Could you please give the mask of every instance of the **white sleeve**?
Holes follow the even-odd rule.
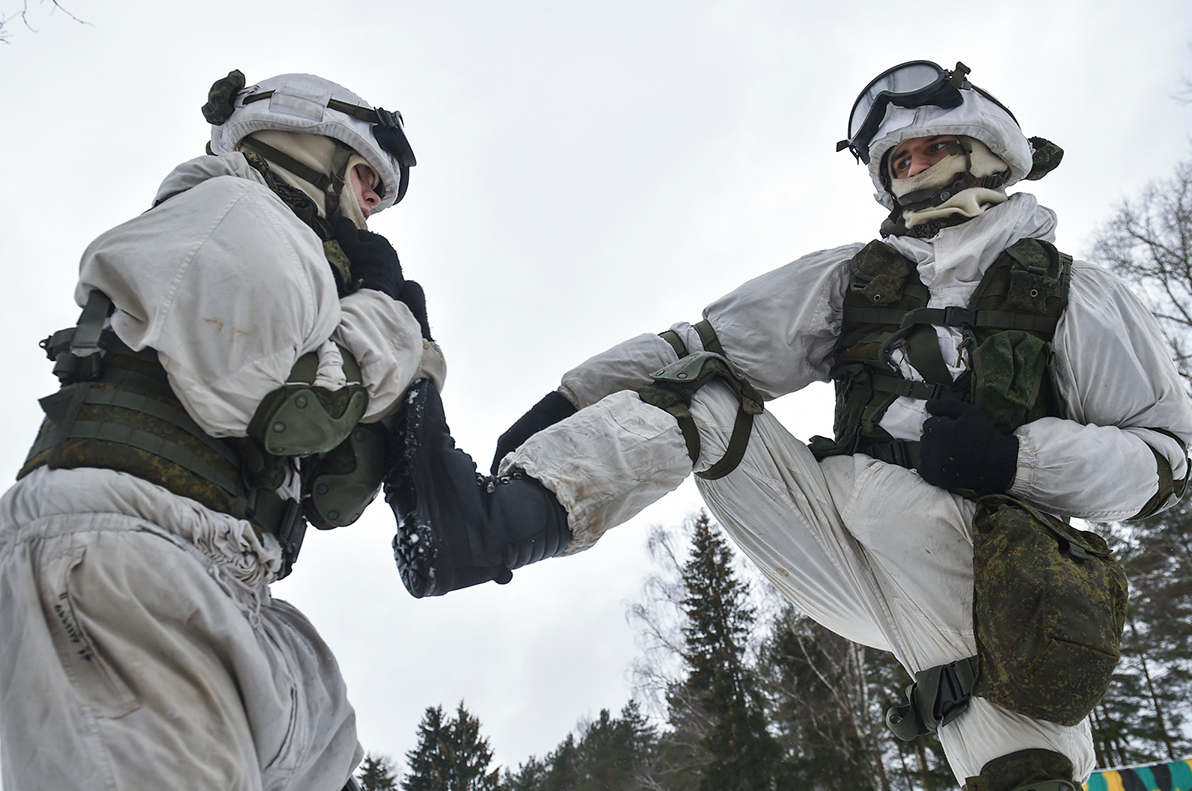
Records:
[[[851,245],[814,253],[753,279],[708,306],[703,315],[713,328],[728,358],[741,367],[751,383],[767,398],[775,398],[828,378],[840,325],[847,280],[847,264],[862,245]],[[639,389],[650,382],[650,374],[677,359],[674,349],[657,334],[642,334],[595,356],[564,375],[560,391],[581,409],[618,390]],[[690,352],[703,349],[697,332],[690,323],[681,322],[672,326]]]
[[[341,299],[341,320],[331,338],[346,347],[358,360],[369,397],[369,405],[362,422],[381,420],[394,412],[411,381],[418,375],[423,358],[424,346],[419,325],[405,304],[392,299],[381,291],[362,289]]]
[[[282,386],[299,356],[318,349],[340,323],[340,308],[334,282],[318,238],[263,186],[241,178],[225,177],[208,180],[100,236],[84,253],[76,299],[81,305],[92,288],[105,292],[118,308],[111,321],[117,334],[134,349],[155,348],[176,394],[203,429],[214,436],[242,436],[263,397]]]
[[[1045,418],[1020,427],[1016,432],[1020,445],[1017,473],[1010,493],[1056,513],[1092,519],[1122,519],[1136,516],[1159,490],[1159,467],[1156,452],[1168,462],[1177,481],[1188,474],[1185,447],[1192,439],[1192,407],[1155,319],[1118,279],[1102,268],[1079,262],[1074,267],[1069,302],[1054,338],[1060,392],[1068,411],[1067,419]]]

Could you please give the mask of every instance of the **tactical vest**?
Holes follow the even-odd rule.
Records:
[[[171,387],[154,349],[132,350],[103,324],[113,305],[105,295],[93,291],[77,326],[58,332],[41,342],[62,385],[58,392],[39,400],[46,416],[17,479],[43,466],[55,469],[94,467],[126,472],[214,510],[250,521],[258,532],[271,532],[282,545],[285,575],[296,558],[306,526],[299,501],[280,497],[274,490],[283,483],[291,460],[265,454],[253,439],[220,439],[207,434],[187,413]]]
[[[976,405],[1003,433],[1045,416],[1062,416],[1064,412],[1056,382],[1052,337],[1067,303],[1072,258],[1043,240],[1022,239],[1001,253],[985,273],[966,307],[927,308],[930,294],[919,278],[915,264],[881,241],[873,241],[849,262],[849,281],[832,375],[836,391],[835,438],[812,437],[811,448],[816,457],[861,453],[906,467],[917,466],[920,443],[895,439],[878,425],[890,406],[900,395],[918,399],[958,398]],[[958,328],[963,336],[961,351],[969,353],[970,369],[954,381],[942,357],[935,329],[939,326]],[[900,345],[924,381],[907,380],[889,360],[891,351]]]

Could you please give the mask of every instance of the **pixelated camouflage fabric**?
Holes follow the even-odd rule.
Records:
[[[1016,713],[1069,726],[1078,724],[1103,696],[1119,657],[1119,646],[1125,618],[1128,593],[1126,576],[1101,537],[1078,529],[1002,494],[980,498],[974,521],[974,613],[979,670],[973,692]]]

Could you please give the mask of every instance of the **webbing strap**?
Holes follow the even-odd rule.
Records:
[[[901,440],[893,440],[886,442],[861,443],[857,448],[858,452],[866,454],[877,460],[909,468],[917,468],[921,455],[921,443],[917,441]]]
[[[939,346],[939,340],[934,328],[928,325],[915,325],[907,335],[907,353],[910,363],[929,383],[940,384],[951,383],[953,377],[943,359]]]
[[[274,147],[250,137],[241,142],[240,147],[248,150],[273,162],[312,184],[318,189],[326,194],[333,181],[327,174],[320,173]]]
[[[906,312],[899,326],[926,325],[957,327],[969,327],[1000,330],[1007,329],[1022,330],[1045,333],[1054,333],[1059,321],[1058,317],[1048,317],[1036,314],[1026,314],[1009,311],[975,310],[954,306],[942,308],[919,308]]]
[[[716,334],[709,321],[705,319],[695,324],[694,328],[697,332],[701,340],[704,350],[716,353],[722,356],[726,356],[722,346]]]
[[[714,329],[708,320],[702,320],[693,326],[699,336],[704,350],[726,356]],[[690,353],[681,337],[674,330],[665,330],[658,335],[673,348],[679,358],[685,357]]]
[[[715,480],[724,477],[737,467],[742,459],[747,447],[754,419],[754,415],[747,412],[742,408],[738,408],[732,432],[723,457],[705,471],[695,473],[698,477],[708,480]]]
[[[81,397],[83,405],[102,406],[112,406],[146,414],[154,418],[167,422],[184,431],[218,454],[231,465],[239,467],[240,461],[239,455],[225,443],[208,435],[184,412],[145,395],[114,389],[95,387],[87,387]],[[58,441],[70,438],[84,438],[72,435],[65,437],[53,436],[58,432],[52,432],[39,440],[34,446],[35,453],[45,449]],[[153,450],[142,446],[142,450]]]
[[[658,335],[670,345],[680,359],[688,355],[688,351],[686,346],[679,335],[672,330],[666,330]]]
[[[148,452],[174,463],[215,484],[233,497],[237,496],[240,488],[234,480],[221,475],[196,454],[184,447],[152,433],[132,427],[103,421],[75,420],[64,436],[55,432],[54,440],[97,440],[124,445]]]
[[[937,384],[909,380],[889,375],[873,374],[871,380],[875,391],[924,400],[943,398],[954,392],[953,383],[949,382]]]

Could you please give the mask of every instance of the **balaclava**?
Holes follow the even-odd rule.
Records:
[[[357,164],[369,165],[365,159],[331,138],[311,133],[270,130],[265,130],[254,133],[241,141],[240,148],[263,156],[269,163],[270,169],[291,186],[300,190],[314,201],[321,217],[332,222],[339,216],[347,217],[358,228],[365,229],[366,223],[351,186],[350,173]],[[269,156],[273,150],[341,186],[332,195],[277,161],[283,157]],[[256,146],[254,141],[265,145]]]

